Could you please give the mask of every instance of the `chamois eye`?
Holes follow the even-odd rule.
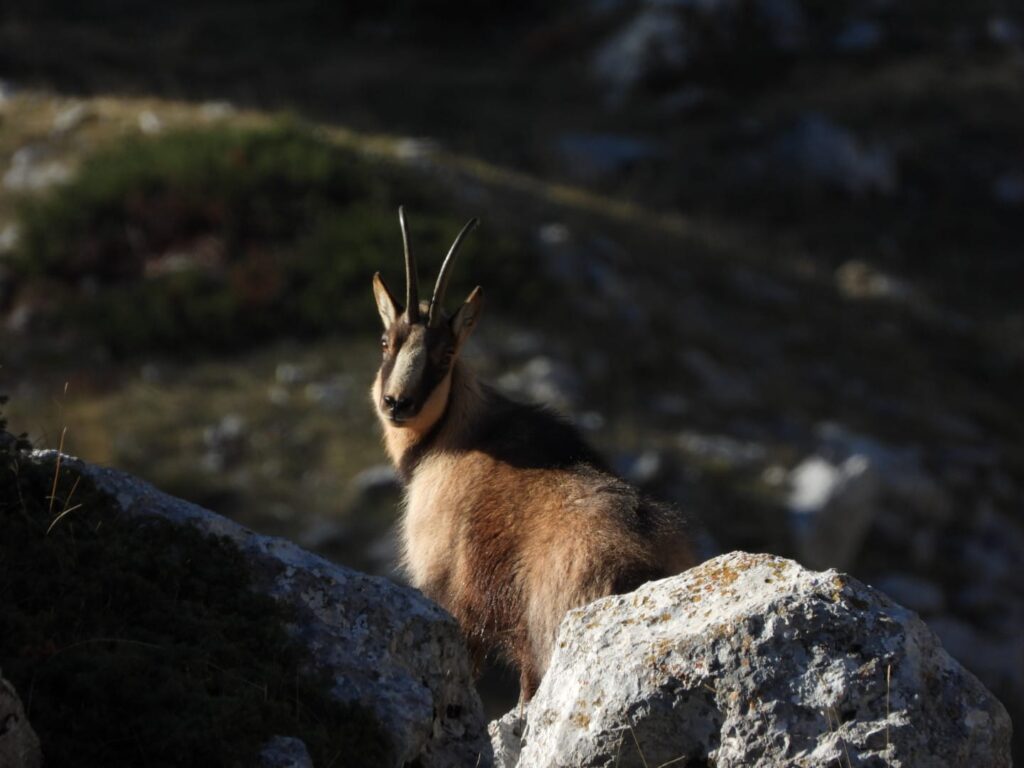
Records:
[[[382,350],[386,352],[388,350],[389,346],[387,336],[382,336],[381,340],[381,344]]]

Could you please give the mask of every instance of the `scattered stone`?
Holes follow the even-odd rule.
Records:
[[[764,468],[761,474],[761,481],[766,485],[770,487],[780,487],[786,482],[788,475],[787,471],[784,466],[776,465],[771,465]]]
[[[527,362],[522,368],[505,374],[498,379],[498,385],[505,390],[531,401],[550,405],[564,412],[569,412],[577,401],[581,390],[580,379],[570,366],[558,360],[545,356],[538,356]]]
[[[299,739],[293,737],[275,736],[262,748],[259,757],[259,768],[313,768],[313,761],[304,742]]]
[[[289,363],[281,363],[276,366],[275,373],[275,379],[279,384],[288,385],[295,385],[305,382],[307,377],[305,371],[300,365]]]
[[[11,82],[7,80],[0,79],[0,107],[4,107],[16,94],[17,90]]]
[[[544,336],[538,332],[520,329],[516,329],[509,332],[503,333],[492,341],[496,344],[500,345],[503,352],[516,357],[534,357],[540,355],[544,351],[546,344]]]
[[[41,768],[42,759],[39,740],[27,719],[22,703],[13,686],[4,678],[0,676],[0,765],[4,768]]]
[[[651,483],[661,475],[664,469],[664,459],[658,451],[652,449],[648,449],[636,454],[623,455],[615,463],[615,468],[621,476],[630,482],[637,485],[643,485]]]
[[[589,432],[596,432],[604,428],[607,422],[606,418],[599,412],[590,410],[583,412],[575,419],[575,423],[582,429]]]
[[[409,137],[398,140],[395,146],[396,156],[401,160],[408,162],[428,162],[433,160],[441,150],[441,145],[436,140],[422,137],[418,138]]]
[[[139,129],[144,133],[148,135],[154,135],[158,133],[162,130],[163,126],[162,122],[158,116],[153,112],[149,110],[145,110],[138,115],[138,121]]]
[[[569,227],[561,223],[550,223],[541,226],[538,231],[538,235],[540,242],[544,245],[562,245],[566,243],[570,240],[571,234]]]
[[[765,447],[756,443],[741,441],[726,435],[709,435],[685,430],[676,441],[682,449],[702,462],[715,464],[728,469],[755,467],[763,463],[766,457]]]
[[[338,375],[326,381],[308,383],[304,389],[304,395],[307,401],[331,411],[340,411],[349,401],[351,393],[353,387],[351,377],[344,375]]]
[[[857,434],[836,423],[822,423],[817,429],[819,453],[836,461],[855,456],[864,456],[878,473],[884,493],[894,501],[902,505],[904,513],[912,513],[924,520],[935,523],[944,523],[952,519],[953,505],[948,493],[929,473],[924,467],[920,450],[914,447],[902,448],[885,444],[870,437]]]
[[[878,532],[904,544],[913,532],[927,525],[943,524],[951,518],[953,507],[948,491],[936,482],[923,467],[919,451],[912,448],[896,448],[851,432],[836,424],[822,424],[817,430],[819,441],[818,449],[791,471],[788,479],[790,518],[802,561],[814,567],[851,567],[873,522],[878,521]]]
[[[14,251],[17,245],[19,239],[20,231],[17,224],[12,223],[4,226],[0,231],[0,255],[5,255]]]
[[[823,186],[838,189],[855,196],[873,193],[888,195],[896,192],[898,181],[897,169],[890,151],[878,144],[868,145],[860,141],[852,132],[819,113],[809,113],[800,118],[794,126],[780,136],[771,151],[776,172],[787,180],[807,186]]]
[[[914,290],[909,284],[902,280],[891,276],[862,260],[849,260],[836,269],[835,280],[838,291],[845,298],[855,300],[885,300],[895,302],[905,302],[914,298]]]
[[[608,106],[619,107],[637,86],[655,77],[680,74],[688,63],[689,50],[685,42],[686,29],[680,17],[669,8],[652,5],[644,8],[597,50],[592,60],[591,71],[594,78],[608,87]]]
[[[202,465],[208,472],[218,472],[237,464],[245,454],[247,439],[246,423],[243,417],[237,414],[227,414],[216,424],[205,428],[203,432],[203,440],[206,450],[202,458]]]
[[[46,160],[46,153],[40,146],[28,145],[18,149],[12,157],[10,166],[3,177],[3,185],[9,190],[16,192],[35,192],[65,181],[70,177],[70,170],[66,164],[56,160]]]
[[[518,709],[514,709],[497,720],[491,722],[488,727],[488,731],[492,744],[495,768],[513,768],[519,763],[525,721]]]
[[[812,567],[849,567],[860,550],[876,512],[880,480],[870,461],[864,456],[854,455],[837,464],[817,456],[806,459],[793,470],[788,478],[790,490],[788,504],[792,513],[793,531],[798,544],[801,561]]]
[[[75,130],[94,116],[92,108],[86,102],[72,102],[58,111],[53,122],[52,133],[58,135],[66,134]]]
[[[290,391],[286,387],[276,384],[272,384],[267,391],[267,397],[270,403],[276,406],[283,406],[290,402],[291,398]]]
[[[230,103],[225,101],[213,101],[204,103],[200,108],[199,113],[200,118],[205,121],[210,122],[223,120],[234,115],[236,111],[234,106]]]
[[[795,0],[750,0],[746,2],[734,0],[646,0],[596,51],[591,58],[590,75],[606,88],[608,107],[620,108],[637,89],[647,83],[662,84],[681,77],[698,60],[733,55],[750,44],[758,48],[790,53],[803,47],[806,37],[806,20],[800,3]],[[679,103],[685,106],[688,97]]]
[[[562,624],[551,665],[534,699],[525,710],[526,725],[520,755],[515,761],[515,721],[508,715],[489,727],[498,765],[530,767],[602,765],[638,768],[676,763],[727,768],[756,765],[788,767],[840,765],[929,766],[963,765],[1009,768],[1011,723],[1001,703],[944,651],[938,639],[916,615],[854,579],[835,571],[811,572],[788,560],[766,555],[733,553],[713,559],[679,576],[647,584],[631,594],[608,597],[568,613]]]

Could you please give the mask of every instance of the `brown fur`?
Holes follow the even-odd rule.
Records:
[[[381,410],[382,378],[379,373],[372,392],[389,454],[407,482],[402,529],[403,563],[412,583],[449,610],[460,623],[477,664],[494,649],[513,662],[520,670],[522,699],[531,698],[548,666],[558,626],[566,611],[608,594],[630,591],[646,581],[673,574],[696,563],[684,520],[678,513],[642,497],[634,488],[612,475],[569,426],[535,406],[513,403],[480,383],[457,361],[427,398],[417,416],[400,424],[392,423]]]

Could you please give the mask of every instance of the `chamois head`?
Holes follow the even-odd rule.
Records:
[[[452,366],[478,319],[482,304],[482,290],[478,285],[452,317],[443,312],[443,302],[457,253],[464,238],[478,223],[475,217],[466,224],[455,239],[443,263],[429,303],[420,304],[416,263],[411,250],[404,212],[400,206],[399,215],[404,247],[406,278],[406,300],[404,309],[395,299],[378,272],[373,277],[374,297],[385,329],[381,339],[383,358],[374,388],[376,405],[385,422],[393,426],[428,427],[443,413],[449,390]]]

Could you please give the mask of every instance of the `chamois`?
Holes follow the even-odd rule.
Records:
[[[399,208],[406,272],[406,301],[403,309],[376,272],[373,278],[374,298],[385,329],[381,340],[383,359],[370,394],[383,427],[385,446],[405,485],[405,507],[401,523],[403,565],[412,583],[457,618],[477,668],[489,652],[497,651],[519,668],[522,701],[532,698],[549,663],[558,626],[566,611],[605,595],[628,592],[647,581],[677,573],[696,563],[686,520],[674,510],[651,501],[613,473],[571,425],[542,407],[516,402],[477,380],[458,358],[481,313],[483,293],[478,285],[452,317],[441,308],[460,244],[478,222],[473,218],[459,233],[444,260],[430,302],[420,303],[416,262],[411,251],[404,212]]]

